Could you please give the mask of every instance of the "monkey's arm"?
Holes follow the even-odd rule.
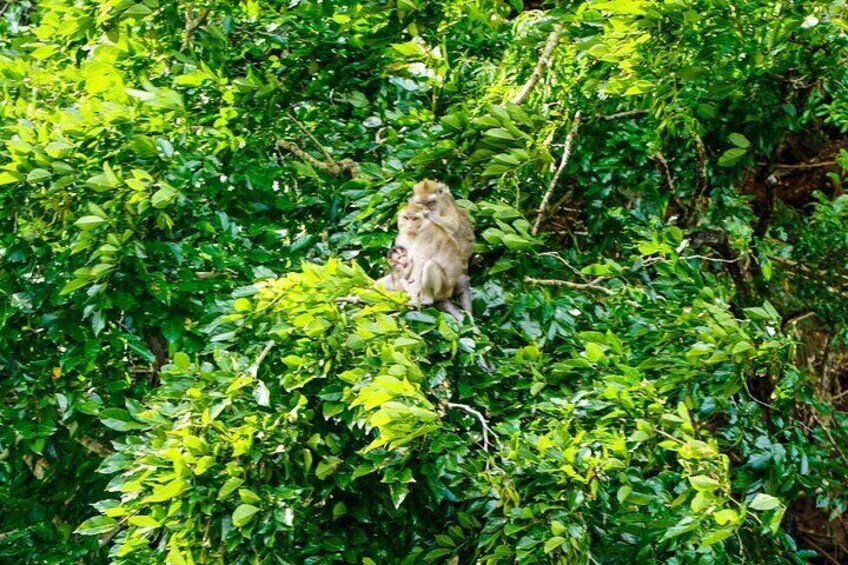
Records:
[[[460,227],[458,219],[454,218],[445,218],[440,216],[433,211],[425,211],[425,217],[441,228],[451,236],[455,236]]]
[[[389,274],[377,280],[376,283],[384,287],[386,290],[393,291],[402,290],[397,287],[396,283],[392,274]]]

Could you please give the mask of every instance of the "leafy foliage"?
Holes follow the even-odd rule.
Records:
[[[846,7],[844,1],[772,2],[600,0],[561,4],[509,2],[282,2],[41,0],[10,4],[0,18],[0,387],[0,558],[11,562],[548,563],[804,563],[812,555],[791,518],[793,508],[811,499],[827,519],[846,512],[844,371],[806,361],[809,341],[797,321],[812,316],[828,328],[825,350],[840,358],[845,342],[846,198],[840,195],[846,166]],[[427,176],[444,179],[475,218],[479,246],[472,268],[476,324],[409,308],[404,297],[373,286],[412,181]],[[781,192],[786,171],[813,172],[801,197]]]

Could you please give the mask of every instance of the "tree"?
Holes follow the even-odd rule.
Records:
[[[846,505],[845,267],[848,70],[843,2],[593,1],[567,4],[506,2],[196,2],[50,0],[9,5],[0,21],[0,357],[4,403],[0,412],[0,557],[11,562],[547,563],[694,562],[804,563],[815,555],[834,562],[848,554],[836,529]],[[476,220],[479,244],[472,269],[477,327],[430,310],[409,310],[404,296],[373,287],[392,237],[394,216],[417,178],[445,180]]]

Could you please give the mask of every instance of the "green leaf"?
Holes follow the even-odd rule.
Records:
[[[217,498],[219,500],[223,500],[230,496],[245,480],[240,478],[235,477],[231,477],[226,481],[219,491]]]
[[[595,363],[605,358],[605,353],[603,347],[599,344],[592,342],[588,342],[585,347],[585,353],[586,357],[590,362]]]
[[[164,185],[151,196],[151,205],[157,209],[162,209],[168,206],[179,194],[174,188],[168,185]]]
[[[117,527],[118,523],[115,519],[107,516],[97,516],[84,521],[74,532],[84,535],[98,535],[109,532]]]
[[[52,174],[48,171],[44,169],[40,168],[36,168],[31,171],[27,176],[27,182],[31,183],[35,183],[51,178]]]
[[[166,484],[154,487],[152,494],[141,500],[141,504],[146,504],[162,502],[169,500],[179,495],[191,487],[184,479],[176,479]]]
[[[191,359],[189,355],[183,352],[176,352],[174,355],[174,365],[179,369],[183,371],[188,370],[191,366]]]
[[[260,509],[255,506],[248,504],[240,504],[232,514],[232,521],[233,525],[239,528],[247,524]]]
[[[160,522],[155,519],[151,516],[136,515],[128,518],[128,524],[143,527],[160,527]]]
[[[714,513],[713,517],[717,524],[721,526],[731,523],[735,524],[738,520],[738,514],[734,510],[730,509],[723,509],[719,511]]]
[[[397,52],[406,57],[422,57],[426,55],[426,52],[420,44],[411,41],[404,43],[392,44],[391,47]]]
[[[737,133],[733,133],[729,135],[729,139],[732,144],[739,148],[748,149],[751,145],[747,138],[741,134]]]
[[[132,430],[138,430],[147,428],[148,426],[134,420],[127,410],[116,408],[110,408],[101,411],[99,415],[100,421],[106,426],[117,431],[124,432]]]
[[[714,479],[704,475],[697,475],[695,476],[690,476],[688,479],[693,488],[699,491],[706,492],[711,492],[721,487],[720,483]]]
[[[729,528],[712,531],[703,538],[698,550],[699,552],[703,552],[709,547],[731,536],[735,531],[735,529]]]
[[[723,167],[729,167],[734,165],[744,157],[748,150],[740,148],[735,148],[726,151],[721,155],[719,159],[718,164]]]
[[[120,185],[119,181],[110,168],[106,165],[103,173],[90,177],[85,184],[97,192],[102,192],[114,189]]]
[[[315,471],[315,475],[320,479],[323,479],[333,474],[341,462],[341,459],[337,457],[332,456],[323,458],[318,464]]]
[[[63,158],[70,154],[73,148],[70,144],[62,141],[55,141],[48,144],[45,148],[45,152],[51,157],[57,159]]]
[[[80,218],[74,222],[74,224],[84,230],[92,229],[97,226],[105,222],[106,220],[98,216],[91,215],[87,215]]]
[[[6,171],[2,171],[4,172],[0,172],[0,186],[13,183],[20,182],[21,178],[18,176]]]
[[[561,546],[566,541],[565,538],[559,536],[555,536],[548,539],[544,545],[544,553],[548,554],[552,552]]]
[[[248,504],[258,504],[261,500],[259,496],[249,489],[239,489],[239,496],[242,502]]]
[[[763,493],[759,493],[748,505],[751,509],[762,511],[768,511],[781,506],[780,500],[773,496]]]

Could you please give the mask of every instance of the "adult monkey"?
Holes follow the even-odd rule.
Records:
[[[424,179],[413,187],[413,196],[410,203],[425,207],[424,217],[453,238],[456,243],[461,258],[463,262],[463,271],[455,284],[455,292],[460,302],[461,307],[472,317],[472,309],[470,283],[467,273],[468,265],[475,241],[474,229],[470,219],[468,213],[457,205],[448,187],[443,183],[428,179]]]
[[[427,209],[411,201],[406,207],[401,210],[398,219],[399,234],[396,243],[396,248],[401,246],[407,248],[411,271],[407,276],[407,291],[414,303],[425,305],[435,305],[444,311],[458,318],[462,318],[462,313],[450,300],[454,293],[459,280],[464,274],[467,264],[462,255],[457,240],[449,233],[428,218],[429,214]]]

